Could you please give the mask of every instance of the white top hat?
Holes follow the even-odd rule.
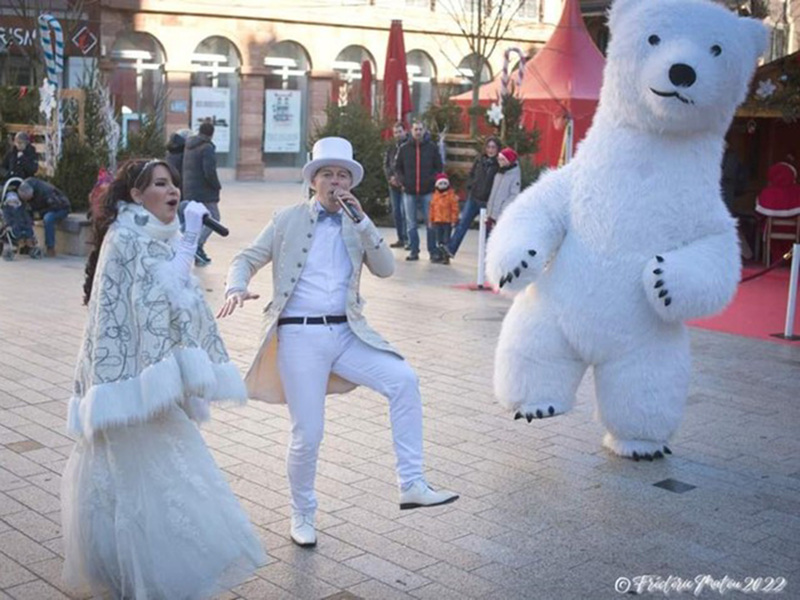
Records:
[[[353,160],[353,151],[351,143],[344,138],[336,137],[327,137],[318,140],[314,145],[312,151],[312,160],[303,167],[302,173],[305,182],[309,183],[316,172],[324,166],[337,166],[345,168],[351,173],[353,180],[352,187],[356,187],[363,178],[363,168],[361,164]]]

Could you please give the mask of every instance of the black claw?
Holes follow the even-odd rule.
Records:
[[[658,289],[664,285],[664,281],[662,280],[657,280],[654,286],[654,288]]]
[[[525,260],[521,261],[521,265],[523,268],[527,268],[528,266],[528,264]]]
[[[667,289],[663,289],[659,292],[658,297],[661,298],[662,298],[668,294],[668,290]]]
[[[655,255],[657,256],[655,257],[658,263],[663,263],[664,261],[663,257],[659,255]]]
[[[639,454],[637,452],[633,452],[632,457],[634,461],[639,462],[640,458]]]
[[[550,416],[553,416],[555,412],[554,406],[553,408],[551,405],[548,409],[548,412]]]
[[[513,269],[514,276],[519,277],[521,271],[519,267],[517,267]]]
[[[502,287],[507,283],[507,277],[504,275],[499,281],[499,287],[503,288]]]
[[[659,275],[663,273],[663,270],[659,268],[656,268],[653,272],[654,274]]]
[[[669,306],[671,303],[671,297],[666,297],[664,301],[665,306]]]
[[[536,250],[528,250],[528,254],[532,257],[533,257],[537,254]]]
[[[532,413],[526,413],[526,419],[528,423],[532,423],[531,422],[533,419],[534,418]]]
[[[523,414],[521,412],[517,411],[514,416],[514,420],[518,420],[522,418],[523,416]]]
[[[657,459],[661,459],[664,458],[664,454],[660,451],[656,451],[653,456]]]
[[[665,446],[663,448],[664,452],[666,455],[670,455],[673,454],[673,453],[669,447]]]
[[[644,456],[644,458],[650,462],[653,462],[654,458],[652,454],[648,453],[647,452]]]
[[[541,410],[539,409],[537,409],[536,412],[536,416],[538,419],[542,419],[543,418],[543,414]]]

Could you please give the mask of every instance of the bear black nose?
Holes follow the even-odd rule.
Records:
[[[696,73],[694,69],[688,65],[681,63],[673,64],[669,71],[669,78],[673,85],[680,87],[691,87],[696,80]]]

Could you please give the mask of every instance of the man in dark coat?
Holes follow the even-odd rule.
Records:
[[[393,128],[394,139],[387,149],[384,159],[384,171],[388,184],[393,217],[397,235],[397,241],[389,245],[393,248],[408,248],[408,235],[405,217],[402,186],[397,176],[395,168],[397,155],[401,146],[406,142],[408,137],[402,122],[397,121]]]
[[[55,232],[56,224],[68,216],[71,209],[70,202],[64,193],[54,186],[44,181],[31,177],[22,182],[17,191],[19,197],[27,203],[31,211],[40,215],[43,221],[45,236],[46,253],[48,257],[55,257]]]
[[[458,225],[448,245],[443,247],[448,253],[450,258],[454,257],[473,220],[479,213],[481,208],[486,208],[488,200],[491,194],[494,178],[499,168],[497,156],[500,149],[500,139],[490,136],[485,143],[483,152],[475,161],[469,175],[467,186],[468,196],[462,211]]]
[[[2,165],[5,177],[18,177],[23,179],[34,176],[39,167],[37,154],[35,149],[30,142],[28,134],[24,132],[18,132],[14,139],[14,144],[4,158]]]
[[[167,151],[165,159],[179,174],[181,183],[181,189],[183,192],[183,163],[186,141],[189,131],[188,129],[175,131],[170,137],[166,147]]]
[[[429,220],[429,208],[434,188],[436,174],[443,170],[442,161],[438,148],[425,133],[423,124],[417,121],[412,124],[411,138],[399,148],[395,165],[395,172],[403,188],[406,223],[411,253],[405,259],[413,262],[419,259],[420,242],[417,226],[417,213],[421,210],[425,217],[428,250],[432,261],[438,263],[442,260],[436,247],[433,232]]]
[[[220,220],[219,202],[221,186],[217,173],[216,150],[212,140],[214,132],[214,125],[207,121],[200,125],[198,134],[187,139],[185,147],[183,162],[183,199],[192,200],[203,203],[209,211],[211,217],[218,221]],[[200,237],[196,254],[196,265],[204,266],[211,262],[203,247],[212,231],[206,227]]]

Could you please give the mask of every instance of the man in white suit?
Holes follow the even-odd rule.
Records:
[[[431,489],[423,477],[422,406],[417,375],[397,351],[367,324],[362,314],[363,301],[358,291],[362,265],[379,277],[389,277],[394,271],[394,256],[350,190],[363,178],[363,167],[352,158],[352,146],[346,139],[333,137],[320,139],[313,147],[313,158],[303,169],[304,180],[316,192],[311,199],[278,212],[252,245],[238,254],[232,261],[227,278],[226,301],[217,316],[227,317],[246,301],[259,297],[247,290],[250,278],[267,263],[273,262],[273,299],[265,311],[266,330],[255,358],[245,378],[251,399],[288,403],[292,426],[286,462],[292,503],[291,539],[300,546],[316,545],[314,520],[317,504],[314,488],[317,458],[324,428],[325,393],[342,393],[362,384],[383,394],[389,401],[401,509],[447,504],[459,498],[456,494]]]

